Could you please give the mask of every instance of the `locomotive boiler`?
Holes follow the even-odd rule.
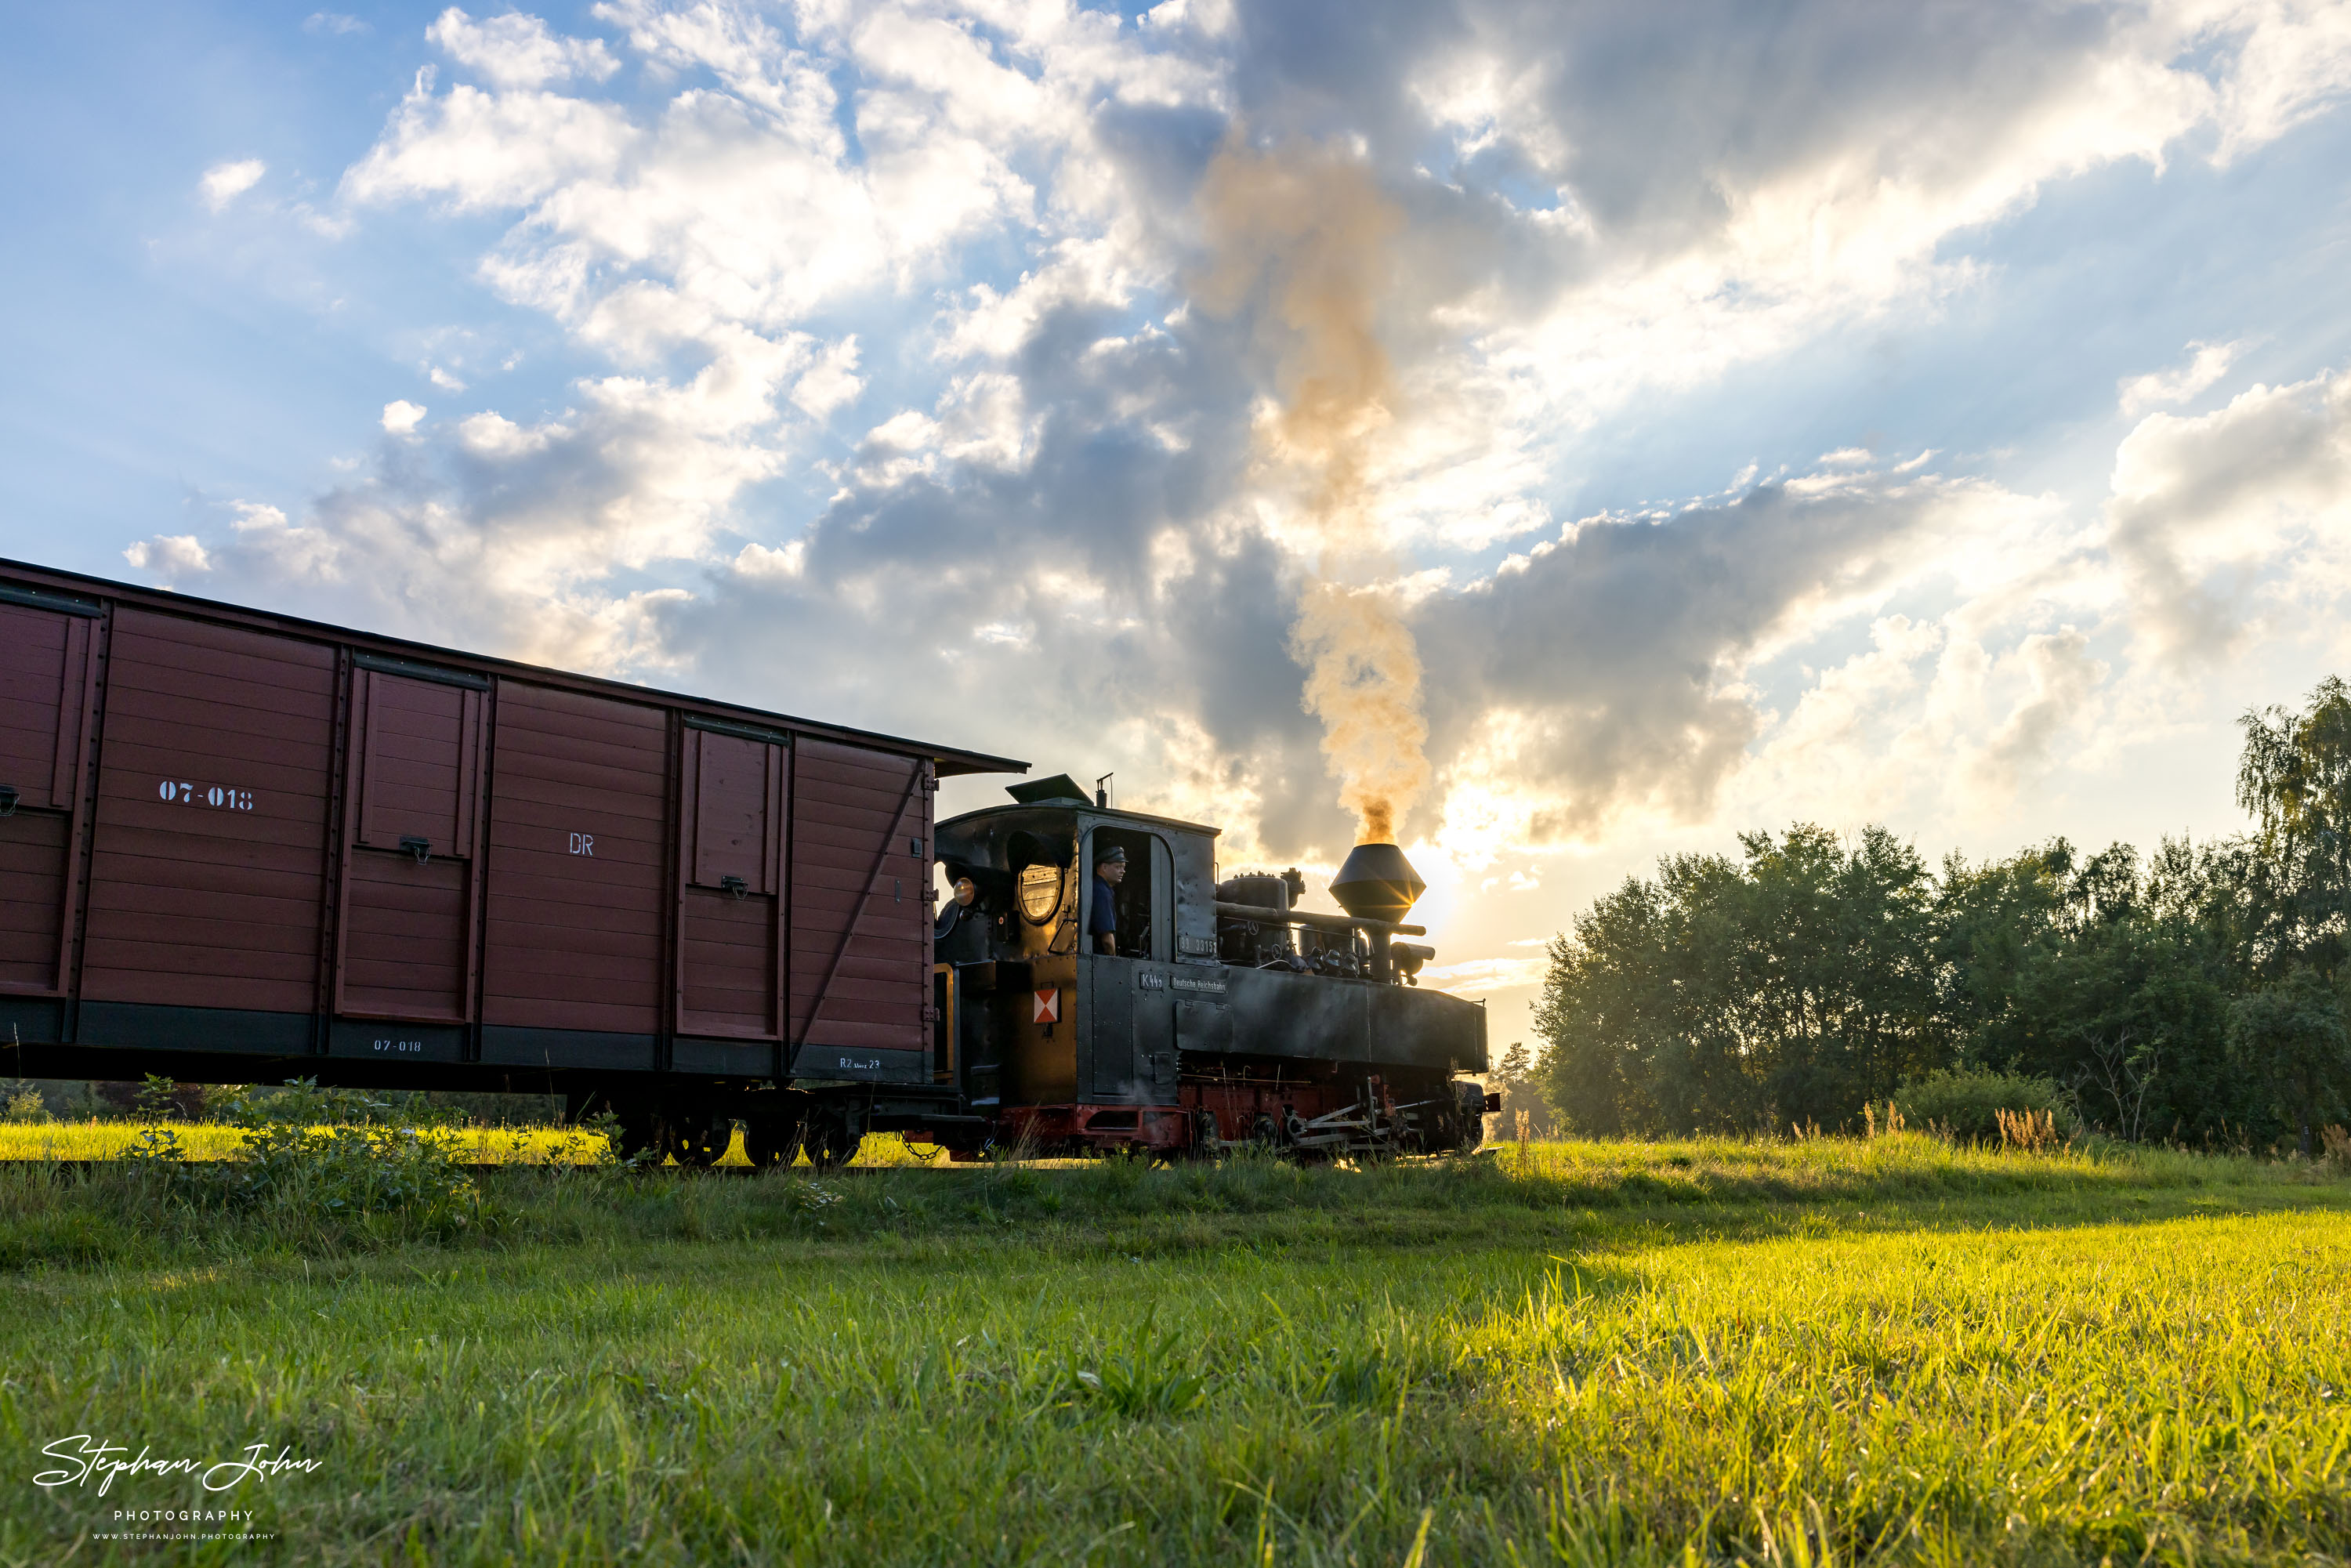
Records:
[[[713,1164],[740,1129],[754,1164],[844,1161],[867,1130],[897,1130],[970,1156],[996,1147],[1191,1155],[1258,1144],[1305,1158],[1472,1146],[1482,1124],[1483,1009],[1413,984],[1430,954],[1404,921],[1420,884],[1395,846],[1359,845],[1332,886],[1346,914],[1302,911],[1297,873],[1217,878],[1216,828],[1114,810],[1063,777],[1014,785],[1012,803],[933,824],[941,776],[1027,771],[1019,761],[716,700],[653,690],[16,562],[0,561],[0,1071],[21,1077],[319,1083],[562,1095],[575,1115],[613,1114],[622,1149]],[[972,879],[974,902],[936,930],[933,866]]]

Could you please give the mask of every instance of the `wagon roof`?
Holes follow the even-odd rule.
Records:
[[[177,613],[348,645],[360,650],[423,657],[443,665],[531,680],[543,685],[661,704],[686,713],[779,725],[817,738],[835,738],[931,759],[941,777],[993,772],[1026,773],[1029,765],[1023,761],[626,682],[581,674],[316,621],[0,558],[0,591],[11,585],[73,596],[120,600],[165,613]]]

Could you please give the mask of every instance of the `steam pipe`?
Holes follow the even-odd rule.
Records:
[[[1213,907],[1217,915],[1264,924],[1288,924],[1305,925],[1335,931],[1362,930],[1374,936],[1425,936],[1425,925],[1395,924],[1364,917],[1292,909],[1284,911],[1265,906],[1217,901]]]

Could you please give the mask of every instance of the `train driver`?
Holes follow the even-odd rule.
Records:
[[[1087,919],[1087,936],[1102,955],[1116,956],[1116,918],[1114,907],[1114,891],[1126,875],[1126,855],[1123,847],[1113,845],[1095,855],[1093,885]]]

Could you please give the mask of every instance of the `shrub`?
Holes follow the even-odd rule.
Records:
[[[2002,1116],[2045,1118],[2053,1133],[2071,1133],[2075,1120],[2058,1086],[2050,1080],[1980,1070],[1939,1071],[1898,1091],[1896,1100],[1904,1121],[1914,1127],[1931,1128],[1958,1142],[1996,1144],[2003,1141]]]
[[[240,1094],[225,1107],[225,1118],[245,1132],[236,1157],[202,1174],[231,1205],[286,1207],[329,1219],[397,1214],[421,1230],[444,1234],[465,1228],[473,1217],[477,1193],[441,1124],[452,1116],[418,1103],[397,1104],[348,1090],[319,1090],[313,1081],[296,1081],[276,1092]]]
[[[149,1074],[142,1083],[104,1082],[89,1085],[93,1109],[107,1117],[133,1118],[151,1124],[162,1119],[189,1124],[204,1120],[216,1101],[237,1091],[232,1088],[176,1082],[164,1075]]]
[[[22,1081],[0,1085],[0,1101],[5,1101],[5,1120],[14,1123],[46,1123],[52,1119],[44,1097],[33,1084]]]

